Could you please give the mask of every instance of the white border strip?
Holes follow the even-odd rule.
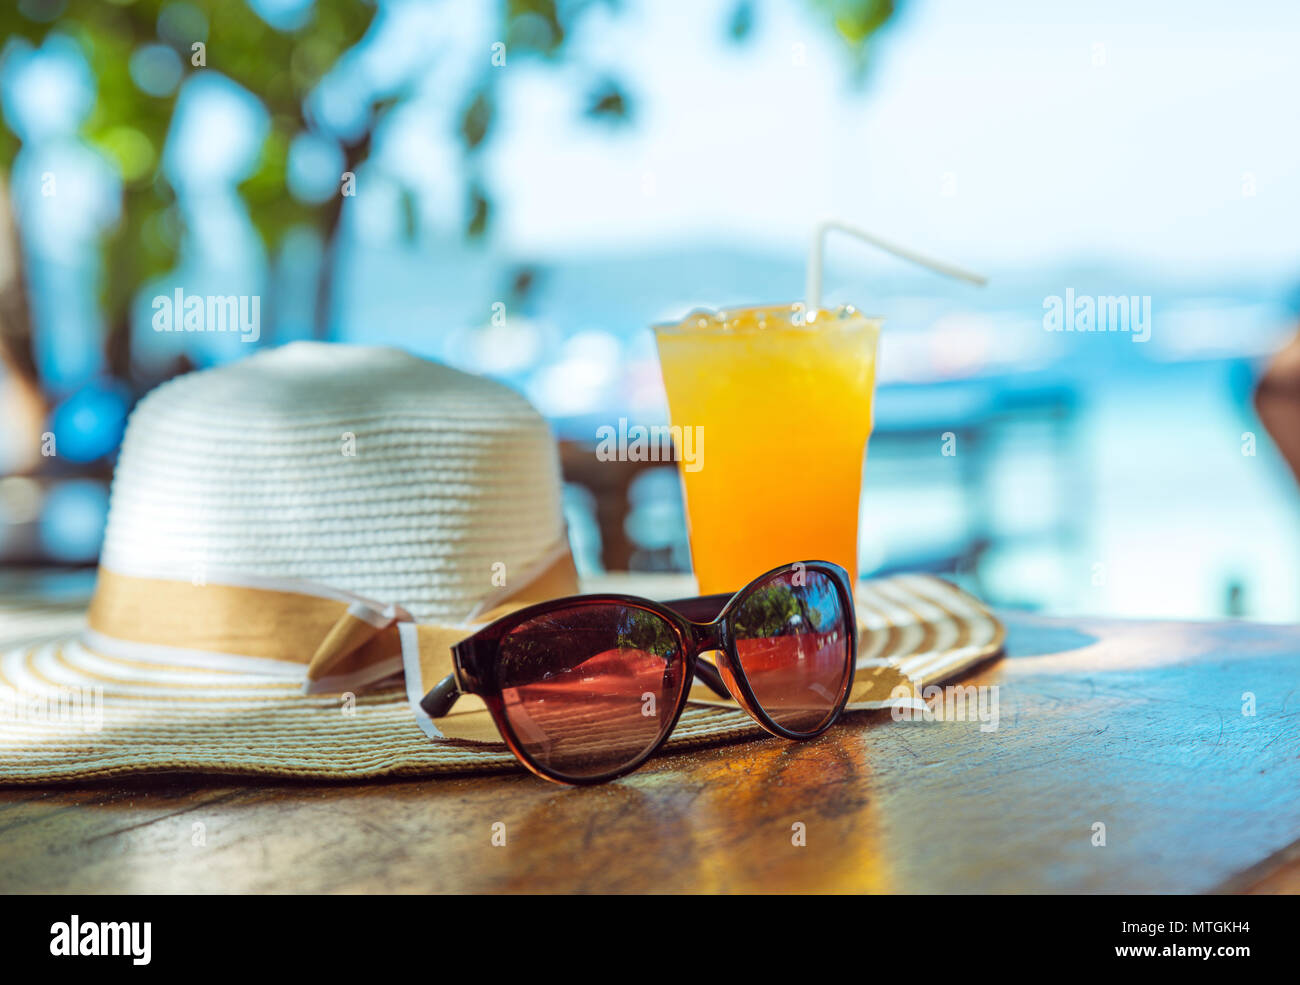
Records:
[[[419,657],[418,627],[414,622],[403,621],[398,626],[402,655],[407,701],[421,730],[432,739],[441,740],[446,738],[437,728],[432,719],[419,704],[425,693]]]

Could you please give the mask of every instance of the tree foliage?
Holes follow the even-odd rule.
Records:
[[[54,33],[74,40],[89,65],[96,87],[94,104],[79,134],[111,162],[121,176],[123,201],[118,224],[103,237],[101,298],[110,332],[110,362],[125,376],[125,357],[113,359],[114,350],[126,351],[130,300],[145,282],[175,267],[184,230],[175,195],[159,165],[181,87],[195,72],[217,71],[256,96],[266,109],[270,125],[254,170],[238,188],[267,250],[274,252],[290,229],[307,226],[328,244],[319,295],[318,327],[327,324],[332,259],[344,201],[338,193],[316,203],[297,200],[286,186],[290,147],[299,134],[321,134],[321,127],[310,117],[308,96],[343,53],[357,44],[371,27],[376,11],[371,0],[316,0],[299,24],[277,28],[253,13],[243,0],[20,0],[0,7],[0,28],[13,45],[41,46]],[[500,0],[497,32],[511,58],[560,63],[578,23],[597,7],[617,10],[619,0]],[[464,160],[465,235],[483,236],[492,221],[491,195],[481,159],[494,131],[501,73],[490,70],[486,51],[483,71],[462,98],[456,134]],[[861,64],[869,37],[894,14],[895,0],[807,0],[816,16],[833,27]],[[587,80],[580,111],[593,120],[616,124],[630,120],[636,101],[621,80],[604,74]],[[323,134],[339,144],[347,170],[353,170],[368,157],[375,127],[387,111],[407,97],[403,93],[374,96],[366,127],[347,135]],[[145,48],[172,52],[180,75],[166,91],[147,92],[133,75],[132,64]],[[752,0],[740,0],[723,30],[739,41],[749,36],[759,15]],[[9,173],[21,145],[12,123],[0,129],[0,165]]]

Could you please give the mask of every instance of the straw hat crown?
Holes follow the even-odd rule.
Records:
[[[144,576],[219,580],[224,573],[309,581],[403,606],[419,621],[460,621],[492,588],[494,575],[518,572],[538,563],[564,542],[560,476],[554,441],[545,422],[524,398],[505,386],[391,349],[297,342],[218,368],[186,375],[159,387],[142,400],[130,419],[114,478],[102,565],[117,572]]]

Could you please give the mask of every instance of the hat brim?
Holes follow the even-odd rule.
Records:
[[[0,784],[82,781],[131,774],[173,772],[332,780],[521,769],[502,742],[433,741],[419,728],[400,682],[353,695],[303,694],[301,679],[179,666],[94,652],[79,638],[85,610],[73,605],[27,604],[0,613]],[[881,708],[891,702],[877,674],[902,668],[916,684],[948,679],[1000,651],[1005,633],[997,619],[975,599],[939,578],[909,576],[859,586],[860,616],[872,639],[863,642],[851,708]],[[765,734],[744,712],[718,701],[691,701],[667,744],[668,750],[752,738]]]

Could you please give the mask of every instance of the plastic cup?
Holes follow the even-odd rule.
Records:
[[[882,321],[848,308],[807,310],[800,304],[693,312],[680,322],[655,327],[673,429],[691,429],[695,453],[691,462],[681,461],[693,565],[702,594],[734,591],[771,568],[801,560],[828,560],[842,565],[856,581],[859,504],[865,449],[871,431],[877,345]]]

